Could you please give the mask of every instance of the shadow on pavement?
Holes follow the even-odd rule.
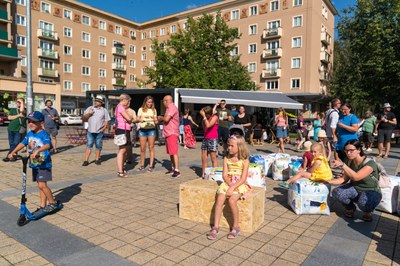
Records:
[[[58,190],[53,192],[53,194],[56,194],[55,199],[60,201],[63,203],[69,202],[74,196],[80,194],[82,189],[81,188],[82,183],[77,183],[72,185]]]
[[[100,159],[103,163],[104,162],[117,157],[117,153],[111,153],[113,154],[109,153],[111,154],[100,155]]]
[[[61,146],[57,147],[57,153],[55,154],[61,153],[74,148],[76,146],[71,145],[67,145],[65,146]]]
[[[198,177],[201,177],[202,172],[202,168],[198,166],[193,165],[189,167],[191,168],[189,169],[193,170]]]

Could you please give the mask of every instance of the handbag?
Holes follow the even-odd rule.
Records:
[[[56,120],[54,122],[56,126],[56,129],[59,130],[60,128],[59,122],[60,121]],[[54,116],[46,109],[45,109],[48,114],[53,118]]]

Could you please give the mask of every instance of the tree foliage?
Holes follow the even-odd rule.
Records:
[[[235,46],[234,41],[240,37],[237,29],[231,28],[224,22],[219,12],[215,17],[211,15],[205,14],[198,19],[188,18],[186,29],[179,29],[177,33],[172,35],[165,43],[161,43],[156,38],[153,42],[153,51],[155,54],[155,67],[145,69],[150,82],[154,83],[157,88],[170,88],[174,87],[189,88],[216,89],[245,90],[257,89],[251,80],[246,67],[239,62],[240,56],[233,56],[229,55]]]
[[[395,103],[400,101],[400,7],[400,0],[364,0],[358,2],[358,4],[344,11],[337,25],[339,35],[339,39],[335,44],[334,73],[331,85],[331,94],[340,98],[349,100],[359,111],[365,111],[363,109],[387,102]]]

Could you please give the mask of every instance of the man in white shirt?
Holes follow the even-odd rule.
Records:
[[[331,107],[325,114],[325,124],[328,140],[331,145],[332,150],[336,150],[335,148],[337,140],[337,126],[339,118],[339,110],[341,106],[341,102],[340,99],[336,98],[331,101]],[[337,159],[337,155],[335,151],[335,159]]]

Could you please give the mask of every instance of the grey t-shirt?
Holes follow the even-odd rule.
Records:
[[[52,129],[56,128],[56,121],[55,121],[51,118],[56,117],[58,117],[59,116],[57,110],[54,108],[47,108],[47,107],[42,110],[42,113],[44,117],[44,125],[45,129]]]
[[[90,106],[85,110],[84,115],[88,113],[92,108],[94,111],[93,115],[89,117],[88,121],[88,132],[95,133],[99,133],[101,128],[104,126],[104,122],[110,120],[110,117],[108,111],[103,107],[96,108],[95,106]]]

